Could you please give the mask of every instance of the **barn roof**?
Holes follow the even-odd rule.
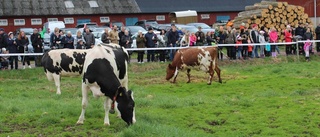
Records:
[[[167,13],[177,11],[190,10],[194,10],[198,12],[218,12],[239,11],[243,11],[246,5],[251,5],[255,3],[262,1],[260,0],[0,0],[0,16],[18,16],[41,15],[81,15],[104,14],[110,14],[133,13]]]
[[[196,10],[198,12],[222,12],[237,11],[241,11],[245,10],[245,6],[249,5],[253,5],[255,3],[261,2],[261,0],[136,0],[136,1],[140,8],[142,13],[166,13],[176,11],[192,10]]]
[[[0,0],[0,16],[17,16],[40,15],[64,15],[85,14],[89,15],[92,14],[109,14],[132,13],[139,13],[141,12],[135,0]]]

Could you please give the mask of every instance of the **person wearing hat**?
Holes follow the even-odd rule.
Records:
[[[266,43],[264,35],[266,33],[262,30],[260,30],[259,33],[259,41],[261,44],[265,44]],[[260,57],[265,57],[264,53],[265,45],[260,45]]]
[[[149,48],[154,48],[156,47],[156,43],[158,39],[157,40],[157,35],[153,32],[153,28],[151,26],[150,28],[149,26],[148,31],[145,35],[146,43],[146,47]],[[147,53],[147,62],[154,62],[155,58],[155,51],[153,50],[148,50]]]
[[[292,31],[290,25],[287,25],[287,27],[285,31],[284,29],[285,42],[288,43],[292,42],[292,37],[293,39],[292,35]],[[293,45],[291,44],[286,44],[285,51],[286,49],[286,55],[292,54],[292,49],[291,49]]]
[[[203,46],[204,44],[205,39],[205,35],[203,31],[202,33],[202,27],[200,26],[198,26],[198,30],[195,34],[197,38],[196,42],[196,46]]]
[[[8,37],[6,33],[5,33],[3,28],[0,28],[0,50],[2,48],[6,48],[7,46],[7,39]]]
[[[146,39],[145,39],[143,34],[141,30],[139,30],[138,33],[136,40],[136,41],[137,48],[145,48],[146,43]],[[138,55],[137,57],[138,63],[144,63],[144,62],[143,60],[145,51],[143,50],[139,50],[137,51]]]
[[[13,32],[9,32],[8,35],[7,44],[8,44],[7,48],[10,54],[11,53],[18,53],[18,48],[17,44],[16,39],[13,34]],[[13,68],[13,61],[14,63],[14,68],[17,69],[18,69],[18,56],[10,56],[9,61],[10,59],[10,65],[12,70]]]

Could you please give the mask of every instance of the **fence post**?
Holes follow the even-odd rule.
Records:
[[[297,40],[296,45],[296,50],[297,54],[296,52],[298,59],[298,63],[300,61],[299,56],[299,42]]]

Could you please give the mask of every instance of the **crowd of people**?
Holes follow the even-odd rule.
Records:
[[[218,46],[218,57],[221,61],[226,57],[231,60],[269,57],[270,56],[276,58],[280,51],[277,45],[271,44],[272,43],[279,43],[279,34],[273,26],[269,30],[265,27],[258,28],[258,25],[254,24],[248,28],[243,24],[238,30],[229,25],[225,26],[219,26],[219,28],[215,28],[216,31],[204,33],[201,27],[199,27],[197,32],[190,32],[183,29],[178,29],[173,23],[170,30],[161,30],[157,36],[152,27],[148,28],[147,33],[143,34],[143,32],[139,30],[136,39],[137,48],[152,48],[175,47],[209,46],[220,44],[228,44],[232,46]],[[295,44],[285,44],[285,51],[286,55],[295,54],[302,54],[306,56],[306,60],[310,61],[310,54],[314,53],[314,46],[317,52],[320,52],[320,44],[318,41],[315,46],[310,40],[320,40],[320,24],[314,29],[310,28],[308,24],[300,24],[295,28],[294,28],[287,24],[287,29],[280,33],[284,36],[284,42],[288,43],[299,40],[306,40],[307,42],[303,43],[299,43],[298,50]],[[38,32],[38,29],[34,29],[33,34],[29,37],[22,31],[16,36],[14,36],[13,32],[5,33],[4,29],[0,28],[0,49],[2,54],[15,53],[26,53],[30,52],[28,46],[30,40],[34,53],[43,53],[43,36]],[[51,49],[59,49],[63,48],[76,49],[87,49],[92,48],[95,44],[95,38],[89,28],[85,28],[83,32],[79,30],[74,38],[70,32],[65,32],[56,27],[50,35],[50,45]],[[126,48],[132,48],[133,40],[129,31],[123,25],[119,32],[116,25],[110,30],[107,27],[101,37],[101,41],[104,43],[114,43]],[[172,61],[176,50],[172,49],[168,50],[163,49],[159,50],[136,50],[138,63],[144,63],[144,54],[147,54],[147,62],[151,62],[160,61],[158,62]],[[30,57],[26,56],[2,56],[0,59],[0,69],[18,69],[18,61],[21,60],[24,70],[26,67],[26,63],[30,69]],[[41,66],[41,56],[35,56],[35,66]],[[130,58],[133,51],[128,51]],[[223,53],[225,47],[228,54]],[[239,45],[241,44],[248,44],[246,45]]]

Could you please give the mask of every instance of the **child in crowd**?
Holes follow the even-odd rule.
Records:
[[[261,44],[265,44],[266,43],[264,35],[265,32],[261,30],[259,33],[259,41]],[[265,57],[264,53],[265,45],[260,45],[260,49],[261,53],[260,51],[260,56],[261,58]]]
[[[266,48],[266,56],[269,57],[270,55],[271,47],[270,43],[266,43],[265,50]]]
[[[85,47],[83,39],[78,39],[77,45],[76,48],[79,49],[85,49]]]
[[[248,45],[248,56],[251,57],[252,57],[252,55],[253,45]],[[252,41],[248,40],[248,44],[251,44],[251,42]]]
[[[305,41],[304,48],[306,61],[309,62],[310,60],[309,52],[310,50],[311,43],[309,39],[308,38],[306,43]]]

